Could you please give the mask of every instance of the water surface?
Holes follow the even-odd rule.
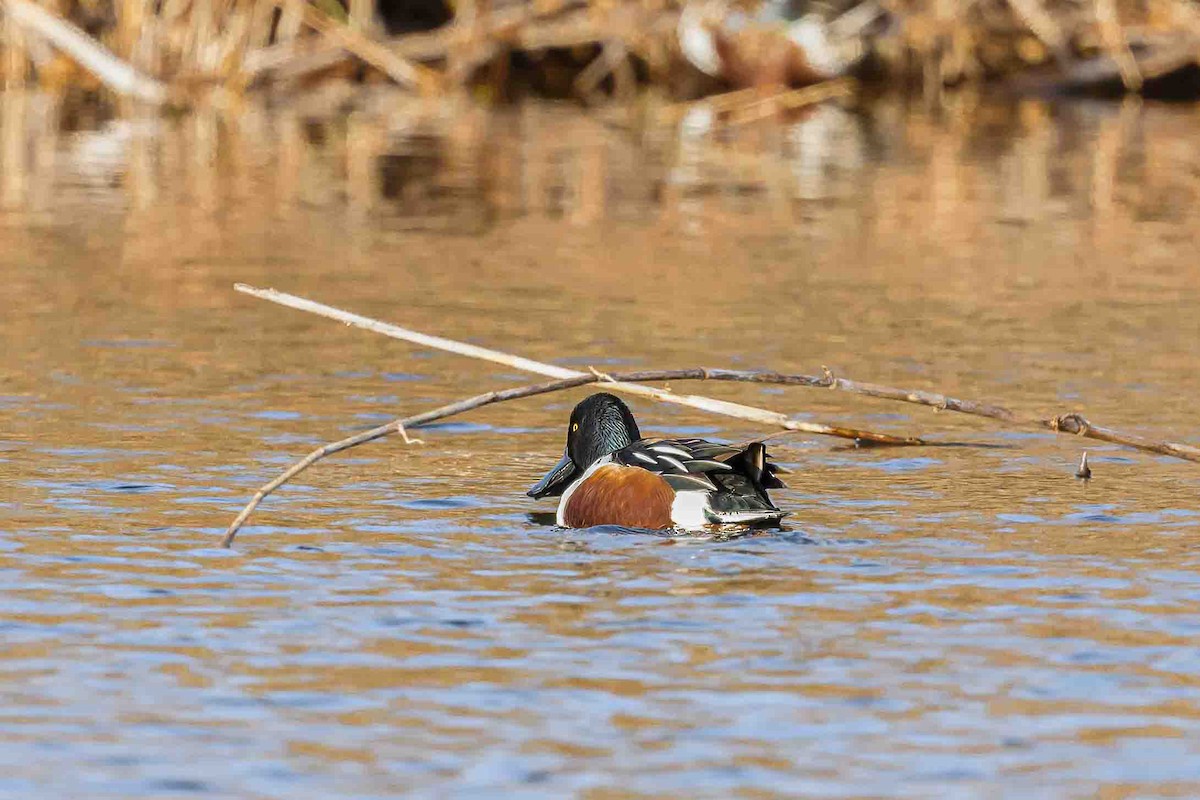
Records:
[[[772,450],[793,472],[778,501],[794,512],[784,529],[726,542],[546,526],[551,505],[522,495],[559,454],[567,415],[584,390],[496,406],[420,431],[424,447],[387,440],[324,461],[266,502],[230,552],[215,547],[225,526],[258,485],[317,444],[479,391],[531,381],[509,369],[412,347],[233,293],[234,281],[277,287],[418,329],[577,368],[722,366],[820,372],[1007,403],[1025,413],[1083,412],[1096,423],[1198,444],[1200,280],[1196,265],[1200,119],[1191,107],[962,102],[938,113],[888,101],[865,110],[831,105],[794,120],[724,131],[700,108],[676,126],[636,124],[547,104],[491,113],[380,103],[342,118],[315,107],[203,109],[176,119],[143,119],[80,111],[38,94],[0,95],[0,275],[7,301],[0,332],[0,795],[96,797],[669,796],[1193,796],[1200,793],[1200,469],[1090,441],[1094,481],[1072,478],[1084,441],[821,390],[707,384],[694,390],[833,423],[986,446],[854,451],[833,440],[785,437]],[[743,440],[764,431],[683,409],[633,402],[644,431]]]

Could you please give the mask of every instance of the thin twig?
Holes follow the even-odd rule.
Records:
[[[577,379],[560,380],[498,392],[493,391],[462,400],[424,413],[402,418],[318,448],[296,462],[274,479],[261,487],[228,528],[222,541],[222,547],[231,547],[237,532],[265,497],[316,462],[337,452],[396,433],[404,433],[406,441],[410,441],[405,429],[503,400],[536,395],[543,392],[565,388],[599,380],[596,376],[582,375]]]
[[[764,95],[764,87],[754,87],[735,90],[690,101],[672,104],[660,109],[655,118],[662,124],[675,124],[696,108],[704,108],[720,115],[719,127],[734,126],[763,120],[784,111],[789,111],[852,94],[858,83],[851,78],[836,78],[796,89],[777,88]]]
[[[1200,447],[1169,441],[1153,440],[1142,436],[1092,424],[1078,412],[1045,417],[1023,416],[1001,405],[957,398],[934,392],[896,388],[872,383],[854,381],[837,377],[827,370],[822,376],[759,371],[742,371],[707,368],[696,370],[680,370],[687,375],[669,378],[673,380],[698,379],[764,383],[833,389],[863,396],[909,403],[1031,427],[1036,427],[1058,433],[1078,435],[1143,451],[1200,463]],[[621,379],[628,381],[641,380],[644,373],[627,373]]]

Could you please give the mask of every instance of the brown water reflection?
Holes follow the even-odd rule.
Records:
[[[714,385],[710,393],[844,424],[1002,446],[854,452],[799,438],[778,445],[794,476],[780,499],[796,512],[787,530],[724,543],[543,527],[522,490],[548,465],[574,394],[497,407],[423,431],[424,449],[383,442],[322,464],[266,505],[233,554],[214,548],[222,527],[259,482],[313,444],[452,397],[525,380],[493,367],[417,350],[232,294],[234,280],[276,286],[415,327],[570,365],[725,365],[819,371],[1001,400],[1028,411],[1079,410],[1110,425],[1196,442],[1198,312],[1196,111],[1190,107],[961,103],[939,113],[888,102],[864,110],[829,106],[786,124],[719,130],[701,108],[676,127],[591,118],[552,104],[495,113],[404,104],[385,95],[349,115],[237,105],[166,119],[86,113],[43,95],[0,95],[0,273],[8,300],[0,365],[0,795],[283,797],[417,795],[679,796],[1192,795],[1200,792],[1198,487],[1196,466],[1096,447],[1091,484],[1072,479],[1079,442],[816,391]],[[645,429],[739,439],[754,430],[676,409],[636,405]]]

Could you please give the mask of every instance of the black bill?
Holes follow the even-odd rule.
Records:
[[[560,496],[575,476],[577,468],[565,452],[563,456],[559,461],[543,478],[527,491],[527,495],[534,498],[540,498],[548,496]]]

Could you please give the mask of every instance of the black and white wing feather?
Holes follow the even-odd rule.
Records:
[[[765,450],[760,443],[740,448],[695,438],[681,439],[643,439],[615,452],[612,457],[617,463],[643,468],[661,475],[675,491],[729,491],[748,490],[753,494],[766,494],[761,490],[784,486],[774,475],[775,466],[765,460]]]

